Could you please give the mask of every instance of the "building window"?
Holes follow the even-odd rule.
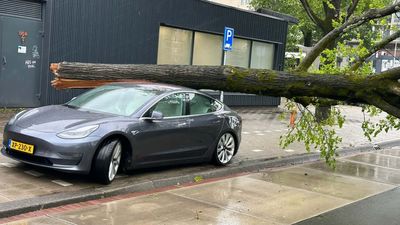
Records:
[[[224,64],[228,65],[237,66],[247,68],[249,67],[250,53],[251,41],[243,39],[237,38],[235,38],[234,41],[232,50],[227,52],[226,55],[226,63]]]
[[[275,50],[273,44],[264,43],[255,41],[253,41],[252,48],[251,60],[251,64],[250,66],[251,68],[260,69],[273,69],[274,57],[275,53],[274,55]]]
[[[196,32],[194,40],[193,61],[193,65],[221,65],[222,61],[222,53],[223,55],[222,46],[223,36],[208,34],[206,33]]]
[[[223,36],[175,28],[160,26],[159,36],[158,55],[157,63],[160,64],[185,65],[208,65],[213,66],[222,65],[223,61],[223,52],[222,48]],[[273,69],[274,65],[275,48],[275,44],[266,43],[239,38],[235,38],[234,41],[232,50],[226,52],[226,65],[239,66],[239,67],[261,69]]]
[[[158,56],[157,63],[160,64],[188,65],[190,65],[191,61],[192,49],[192,39],[193,32],[181,29],[160,26],[159,35]]]

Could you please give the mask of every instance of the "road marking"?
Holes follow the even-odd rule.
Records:
[[[255,149],[251,151],[256,152],[260,152],[265,151],[260,149],[259,149]]]
[[[286,149],[285,152],[294,152],[295,150],[290,149]]]
[[[242,132],[242,134],[251,134],[248,132]]]
[[[264,136],[266,134],[260,133],[255,134],[259,136]]]
[[[18,166],[14,163],[10,163],[8,162],[6,163],[0,163],[0,165],[4,167],[11,168],[17,167]]]
[[[32,170],[27,170],[29,171],[24,171],[24,173],[25,173],[32,176],[36,177],[40,177],[44,175],[43,174],[39,172]]]
[[[275,130],[275,132],[281,132],[283,130]]]
[[[264,132],[271,133],[273,131],[269,130],[265,130]]]
[[[257,131],[259,130],[255,131],[252,132],[256,133],[261,133],[261,131]]]
[[[115,176],[115,179],[125,178],[129,176],[125,174],[120,175],[122,174],[119,174]]]
[[[61,186],[66,187],[74,185],[72,184],[62,180],[54,180],[50,181]]]

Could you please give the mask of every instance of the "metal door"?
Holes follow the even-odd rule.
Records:
[[[0,74],[0,107],[35,107],[40,105],[39,97],[41,62],[41,52],[42,36],[41,34],[42,22],[28,19],[0,16]]]

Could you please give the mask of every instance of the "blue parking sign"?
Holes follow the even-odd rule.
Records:
[[[224,51],[228,51],[232,50],[234,35],[234,30],[233,28],[225,27],[224,36],[223,47]]]

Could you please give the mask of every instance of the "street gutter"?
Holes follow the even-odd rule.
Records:
[[[76,191],[64,193],[60,193],[9,202],[0,203],[0,218],[4,218],[30,212],[59,206],[69,204],[98,199],[136,192],[146,192],[164,187],[194,183],[195,178],[200,178],[206,180],[212,178],[225,177],[243,173],[256,172],[263,169],[294,165],[319,161],[319,153],[305,153],[303,154],[294,155],[283,157],[267,158],[263,159],[242,161],[225,167],[209,169],[203,172],[193,172],[186,175],[179,176],[140,182],[126,185],[126,183],[116,186],[103,186],[99,188],[94,188],[84,189]],[[373,145],[369,144],[351,148],[343,148],[338,151],[340,157],[346,156],[364,152],[375,151]],[[382,148],[389,148],[400,144],[400,139],[376,143]],[[126,179],[133,180],[136,178],[132,176]]]

